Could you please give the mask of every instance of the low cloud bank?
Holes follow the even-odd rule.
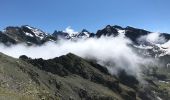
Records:
[[[48,59],[61,56],[71,52],[72,53],[84,58],[93,59],[95,59],[99,64],[104,65],[109,69],[110,73],[115,74],[117,73],[117,69],[123,69],[130,74],[135,76],[139,79],[140,78],[141,70],[140,66],[143,65],[147,65],[153,63],[151,59],[147,59],[137,55],[129,45],[131,42],[130,40],[122,36],[119,36],[115,37],[102,37],[98,39],[94,38],[83,40],[78,40],[76,43],[75,41],[63,40],[58,41],[58,43],[54,43],[50,42],[45,44],[41,46],[30,46],[30,47],[23,45],[22,44],[9,47],[3,46],[5,45],[0,45],[0,52],[1,52],[10,56],[17,58],[22,55],[26,55],[32,58],[39,58]]]

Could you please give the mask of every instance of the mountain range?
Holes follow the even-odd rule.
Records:
[[[108,25],[104,28],[99,30],[95,33],[89,32],[88,30],[84,29],[80,32],[55,31],[51,34],[45,32],[40,29],[35,28],[28,25],[22,25],[24,26],[16,27],[10,26],[5,28],[3,31],[0,31],[0,43],[5,45],[7,48],[19,44],[23,44],[28,47],[35,46],[40,46],[45,44],[49,42],[57,43],[61,40],[75,41],[91,39],[98,39],[104,37],[112,37],[110,38],[122,37],[131,41],[128,45],[133,50],[138,54],[144,58],[151,58],[158,62],[155,64],[146,65],[141,65],[143,69],[142,72],[142,82],[135,76],[127,73],[127,71],[121,68],[118,71],[116,75],[111,73],[108,68],[107,64],[103,65],[97,62],[96,59],[83,58],[71,53],[57,57],[49,59],[37,58],[31,58],[26,55],[22,55],[18,58],[14,58],[4,54],[0,52],[0,99],[5,100],[169,100],[170,96],[170,70],[169,66],[170,60],[169,51],[169,47],[170,34],[166,33],[156,33],[145,30],[132,27],[128,26],[126,28],[116,25],[112,26]],[[128,65],[124,64],[126,65],[128,70]],[[114,68],[116,65],[113,64]]]
[[[75,40],[80,39],[92,38],[93,37],[99,38],[102,36],[116,36],[119,34],[125,34],[125,36],[132,40],[135,43],[139,42],[137,40],[137,39],[142,36],[148,35],[149,34],[153,32],[151,32],[146,30],[135,28],[128,26],[124,28],[120,26],[116,25],[112,26],[111,25],[107,25],[106,27],[102,29],[97,31],[96,33],[92,33],[85,29],[84,29],[80,32],[76,32],[70,33],[63,31],[54,31],[54,33],[50,34],[47,33],[41,30],[28,25],[24,25],[20,27],[15,27],[11,26],[7,27],[2,31],[0,31],[0,42],[1,42],[7,45],[12,44],[22,43],[31,44],[41,45],[42,44],[49,41],[57,41],[58,38],[69,39]],[[165,39],[169,40],[170,38],[170,34],[166,33],[161,33],[161,36],[165,37]]]
[[[20,27],[15,27],[11,26],[7,27],[2,31],[0,31],[0,42],[1,42],[7,45],[21,43],[29,44],[31,45],[33,44],[40,45],[50,41],[56,41],[61,38],[63,39],[74,40],[80,39],[95,38],[99,38],[103,36],[116,36],[120,34],[123,34],[132,41],[136,44],[139,44],[139,42],[137,39],[142,36],[145,36],[149,34],[154,33],[143,29],[140,29],[128,26],[124,28],[115,24],[114,26],[108,25],[104,28],[99,30],[95,33],[89,32],[88,30],[84,29],[80,32],[75,32],[57,31],[56,30],[52,33],[47,33],[41,30],[28,25],[23,25]],[[160,37],[164,37],[167,41],[170,39],[170,34],[166,33],[160,33]]]

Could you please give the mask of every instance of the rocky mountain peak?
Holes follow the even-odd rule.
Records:
[[[96,35],[97,37],[106,36],[117,36],[118,35],[118,31],[113,27],[111,25],[107,25],[104,29],[100,30],[97,31]]]

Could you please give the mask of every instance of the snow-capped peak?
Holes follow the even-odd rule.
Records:
[[[41,40],[47,36],[47,33],[46,33],[39,29],[26,25],[24,26],[26,27],[32,31],[32,33],[34,33],[35,36],[41,39]],[[26,32],[24,33],[28,36],[34,37],[32,36],[34,35],[28,32]]]
[[[83,29],[78,35],[77,37],[80,38],[89,38],[90,36],[90,32],[89,32],[85,29]]]
[[[91,35],[87,32],[82,32],[86,35],[85,36],[89,37]]]
[[[64,35],[66,32],[67,36],[66,34],[65,38],[75,40],[80,39],[78,38],[85,39],[90,37],[90,32],[88,32],[88,31],[84,29],[80,32],[78,32],[73,29],[69,26],[70,27],[68,27],[63,31],[62,32]]]

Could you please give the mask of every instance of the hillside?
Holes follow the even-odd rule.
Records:
[[[49,60],[50,61],[43,61],[44,66],[40,65],[42,64],[42,59],[38,60],[34,60],[28,61],[32,63],[29,63],[24,61],[20,59],[15,59],[5,55],[1,53],[0,60],[1,83],[0,85],[1,89],[0,90],[0,98],[4,98],[10,100],[16,100],[20,99],[25,100],[40,100],[38,99],[53,100],[62,99],[66,100],[71,99],[78,100],[83,98],[87,100],[92,99],[92,100],[97,99],[104,100],[102,99],[108,100],[108,99],[112,100],[116,99],[121,100],[127,98],[130,100],[136,98],[135,94],[135,90],[127,86],[122,84],[114,77],[109,74],[106,69],[99,65],[94,63],[92,64],[85,60],[72,54],[68,54],[68,55],[53,59],[57,62]],[[59,61],[65,58],[67,61]],[[46,63],[48,66],[48,68],[45,68]],[[39,63],[33,63],[37,61]]]
[[[39,59],[31,59],[21,55],[20,59],[15,59],[5,55],[1,53],[0,56],[0,81],[1,79],[0,88],[0,98],[8,100],[41,100],[69,100],[67,99],[76,100],[84,99],[87,100],[132,100],[146,100],[147,97],[149,100],[155,98],[155,96],[148,94],[150,90],[146,91],[138,87],[141,85],[130,76],[122,73],[119,77],[113,76],[108,73],[107,69],[95,63],[81,58],[72,54],[68,54],[68,55],[57,58],[47,60]],[[157,86],[154,86],[151,79],[149,85],[153,88],[157,88]],[[126,85],[126,80],[132,80]],[[161,86],[163,89],[162,85]]]

